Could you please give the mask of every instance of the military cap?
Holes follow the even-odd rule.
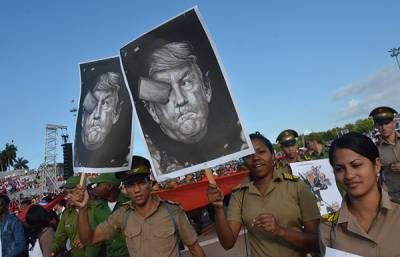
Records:
[[[133,183],[136,181],[144,180],[149,178],[151,166],[149,160],[143,157],[134,155],[132,159],[131,169],[130,170],[117,173],[117,177],[121,180],[123,184],[128,185]]]
[[[369,115],[369,117],[372,117],[375,123],[380,124],[388,123],[388,122],[392,121],[397,113],[397,111],[390,107],[382,106],[374,109],[373,109]]]
[[[115,173],[103,173],[95,177],[90,179],[90,183],[92,184],[107,183],[113,184],[119,186],[121,182],[115,175]]]
[[[80,182],[80,176],[72,176],[67,179],[65,184],[60,187],[62,189],[72,189],[76,187]]]
[[[287,147],[288,146],[294,145],[296,142],[296,138],[298,137],[298,133],[295,130],[289,129],[282,131],[278,136],[276,140],[278,142],[282,145]]]

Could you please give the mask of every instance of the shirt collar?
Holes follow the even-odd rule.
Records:
[[[342,223],[349,222],[350,216],[351,215],[347,205],[348,198],[347,194],[345,195],[344,195],[342,203],[340,210],[339,218],[338,220],[338,224]],[[385,190],[381,189],[380,211],[384,209],[391,210],[393,209],[392,203],[388,194]]]
[[[271,182],[266,193],[266,195],[275,188],[275,184],[280,182],[284,179],[283,178],[281,173],[274,170],[273,173],[272,181]],[[249,189],[249,194],[254,194],[261,195],[258,189],[254,186],[254,182],[252,181],[248,183]]]
[[[149,216],[157,210],[161,202],[162,201],[158,195],[152,195],[149,197],[153,197],[151,198],[156,201],[156,203],[155,207],[150,213],[148,216]],[[133,203],[132,199],[129,204],[129,208],[133,210],[135,210],[135,208],[133,204]]]
[[[380,143],[379,141],[380,145],[384,144],[389,145],[393,145],[391,144],[387,141],[385,139],[381,138]],[[396,143],[399,139],[400,141],[400,133],[396,132],[395,131],[396,137]]]

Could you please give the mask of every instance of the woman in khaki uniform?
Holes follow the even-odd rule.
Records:
[[[220,243],[226,249],[232,248],[237,240],[242,224],[246,226],[248,232],[251,256],[256,257],[274,256],[295,257],[305,256],[306,252],[318,249],[317,230],[320,216],[315,198],[305,184],[292,175],[274,170],[274,160],[273,149],[270,141],[258,132],[250,135],[256,153],[244,158],[245,164],[250,170],[250,182],[243,184],[232,193],[226,218],[223,205],[223,194],[217,186],[209,185],[208,200],[214,205],[215,213],[216,228]]]
[[[346,192],[340,210],[331,216],[329,221],[324,222],[320,224],[320,237],[322,252],[325,252],[326,246],[366,257],[393,257],[400,256],[400,246],[399,242],[400,224],[400,205],[391,201],[386,191],[381,189],[378,184],[378,180],[381,169],[381,162],[378,149],[368,137],[358,133],[348,133],[332,143],[329,153],[330,162],[333,167],[338,186]]]

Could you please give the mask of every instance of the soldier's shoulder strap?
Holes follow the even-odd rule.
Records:
[[[400,204],[400,199],[397,199],[393,197],[390,197],[390,200],[395,203],[398,204]]]
[[[232,188],[232,193],[240,191],[245,189],[249,187],[249,184],[247,183],[242,183],[244,184],[239,184],[236,186]]]
[[[180,206],[180,203],[174,201],[168,200],[160,200],[163,202],[171,205]]]
[[[282,176],[284,180],[288,180],[290,181],[297,182],[299,179],[299,177],[291,174],[289,173],[282,173]]]

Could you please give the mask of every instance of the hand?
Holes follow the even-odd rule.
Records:
[[[285,231],[278,223],[276,219],[273,215],[268,213],[263,213],[265,214],[259,214],[253,221],[253,225],[254,227],[259,228],[272,233],[273,235],[278,236],[283,236]]]
[[[82,249],[84,248],[84,246],[78,238],[73,244],[75,248]]]
[[[390,165],[390,170],[394,172],[400,172],[400,163],[395,163]]]
[[[216,208],[223,208],[223,201],[224,197],[223,192],[219,189],[217,185],[211,184],[208,185],[207,195],[209,202]]]
[[[79,208],[86,208],[89,200],[89,195],[86,189],[82,186],[78,185],[71,196],[70,200],[72,205],[73,205]]]
[[[54,254],[56,253],[53,252],[49,253],[50,254],[46,257],[54,257],[56,255]]]

